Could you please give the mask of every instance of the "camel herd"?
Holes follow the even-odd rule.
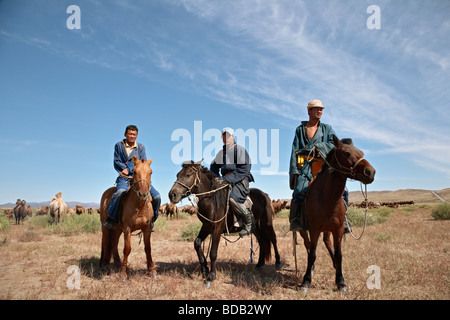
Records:
[[[58,192],[52,199],[50,205],[44,205],[40,208],[36,210],[35,215],[45,215],[49,214],[52,218],[53,222],[57,224],[62,221],[61,220],[64,215],[72,216],[76,214],[82,214],[86,212],[86,209],[82,206],[76,206],[76,208],[69,208],[65,202],[62,198],[62,192]],[[16,224],[20,224],[26,217],[30,217],[34,214],[31,208],[28,204],[27,206],[25,200],[18,199],[16,202],[16,207],[13,209],[8,209],[3,211],[3,214],[7,216],[12,221],[15,217]],[[92,214],[94,213],[94,209],[88,208],[86,213]],[[99,212],[98,208],[95,212]]]
[[[62,198],[62,192],[58,192],[52,199],[50,205],[44,205],[35,211],[34,215],[45,215],[49,214],[52,218],[53,222],[57,224],[61,221],[63,215],[73,216],[75,215],[100,213],[99,209],[88,208],[78,205],[74,208],[69,208]],[[4,210],[3,214],[8,216],[9,220],[13,220],[15,218],[17,224],[23,223],[24,217],[31,217],[33,214],[32,208],[28,205],[27,205],[25,200],[18,199],[16,202],[16,207],[13,209],[8,209]],[[178,219],[179,212],[185,212],[191,215],[197,214],[197,206],[188,205],[181,208],[172,203],[165,203],[159,207],[159,215],[173,219],[174,218]],[[290,201],[277,199],[279,200],[272,200],[272,206],[275,214],[285,209],[290,209]]]

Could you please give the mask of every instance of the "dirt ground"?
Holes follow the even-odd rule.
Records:
[[[174,300],[305,300],[363,300],[367,299],[382,300],[389,299],[450,300],[450,221],[435,221],[430,216],[431,209],[417,206],[408,209],[398,208],[383,222],[368,226],[361,241],[356,241],[348,236],[343,244],[343,269],[348,291],[345,295],[335,291],[333,267],[328,253],[321,243],[318,249],[316,266],[311,289],[305,294],[296,289],[297,281],[292,246],[292,234],[288,231],[288,218],[275,217],[274,222],[283,269],[276,271],[273,260],[259,271],[255,270],[258,252],[258,245],[253,237],[254,263],[250,263],[251,238],[247,237],[232,244],[222,240],[219,249],[217,279],[209,289],[204,286],[192,241],[186,241],[181,238],[180,231],[183,226],[197,221],[196,216],[178,220],[168,220],[165,228],[155,231],[152,236],[152,253],[159,275],[154,279],[148,277],[145,272],[146,263],[143,243],[139,244],[139,237],[132,237],[132,248],[128,281],[121,281],[117,270],[105,270],[98,267],[100,252],[101,232],[68,236],[56,235],[30,229],[27,225],[13,226],[0,234],[0,300],[20,299],[55,300],[80,299],[84,300],[145,299]],[[306,269],[306,254],[304,246],[297,246],[300,281]],[[353,229],[356,236],[361,233],[361,226]],[[124,245],[120,240],[120,251]]]

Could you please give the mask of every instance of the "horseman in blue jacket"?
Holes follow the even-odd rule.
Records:
[[[134,164],[132,160],[131,160],[135,154],[139,160],[147,160],[145,148],[143,144],[136,142],[138,132],[138,128],[133,125],[126,126],[125,135],[125,139],[117,142],[114,148],[114,169],[118,172],[119,176],[116,180],[116,191],[113,195],[110,203],[108,207],[108,216],[104,222],[104,226],[111,229],[117,224],[117,214],[121,195],[128,190],[133,173]],[[152,223],[157,220],[161,198],[159,192],[151,185],[150,193],[152,198],[152,204],[154,215]]]
[[[251,160],[245,148],[235,143],[234,130],[230,128],[224,128],[222,131],[222,137],[224,145],[222,150],[218,152],[215,158],[211,164],[210,169],[216,177],[219,177],[232,185],[232,190],[230,196],[230,206],[238,217],[242,219],[244,226],[240,233],[240,237],[250,235],[252,231],[253,216],[251,210],[251,200],[246,197],[250,194],[249,183],[254,181],[252,174],[250,173],[251,167]]]

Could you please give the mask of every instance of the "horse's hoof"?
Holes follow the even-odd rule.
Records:
[[[205,280],[204,284],[205,282],[205,286],[207,289],[211,287],[212,282],[210,281]]]
[[[278,271],[282,269],[281,263],[277,263],[275,266],[276,270]]]
[[[122,282],[126,282],[128,279],[128,277],[126,276],[121,276],[120,278]]]
[[[302,283],[301,287],[300,285],[300,290],[305,294],[307,293],[310,287],[310,284],[308,283]]]
[[[347,286],[345,285],[338,287],[338,291],[341,293],[345,293],[343,294],[347,293]]]
[[[157,273],[150,273],[149,276],[150,277],[153,279],[156,279],[157,277]]]

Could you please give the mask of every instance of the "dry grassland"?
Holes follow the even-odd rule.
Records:
[[[342,294],[335,291],[333,266],[325,248],[321,243],[318,249],[315,272],[312,287],[306,295],[296,290],[295,266],[292,251],[292,236],[288,229],[288,217],[276,217],[274,222],[283,265],[280,271],[276,270],[272,261],[258,272],[250,262],[250,237],[228,245],[222,240],[219,249],[218,270],[217,279],[209,289],[204,286],[193,244],[182,239],[180,231],[183,226],[197,221],[196,217],[169,221],[152,235],[152,251],[159,277],[153,279],[146,276],[144,248],[138,237],[132,237],[132,251],[130,257],[129,281],[120,281],[117,270],[103,270],[98,267],[100,252],[101,232],[64,236],[29,228],[26,224],[22,226],[12,226],[6,231],[0,232],[0,299],[48,299],[63,300],[67,299],[110,300],[119,299],[204,300],[243,300],[264,299],[273,300],[322,299],[326,300],[357,299],[439,299],[450,300],[450,221],[434,221],[430,215],[431,207],[396,208],[383,222],[368,226],[361,242],[348,237],[343,245],[343,267],[348,293]],[[367,280],[372,275],[366,272],[370,265],[379,266],[381,274],[381,289],[371,289],[367,288]],[[69,290],[67,281],[71,275],[66,272],[73,264],[81,269],[80,289]],[[301,277],[306,269],[306,254],[302,245],[298,251],[300,273]],[[354,231],[356,235],[360,234],[362,227],[355,227]],[[254,238],[254,250],[258,254],[258,246]],[[120,245],[121,251],[124,243],[122,239]],[[257,254],[253,258],[257,262]]]

